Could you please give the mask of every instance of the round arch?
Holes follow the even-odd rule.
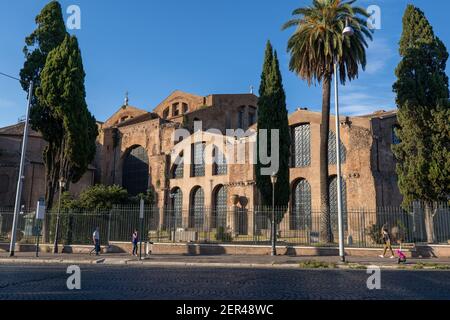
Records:
[[[149,159],[147,151],[145,148],[139,145],[135,145],[127,150],[123,158],[122,165],[122,186],[128,190],[129,195],[135,196],[141,193],[146,193],[149,188]]]
[[[292,185],[292,194],[290,226],[292,230],[307,229],[311,229],[312,225],[311,194],[311,187],[308,181],[304,178],[296,179]]]
[[[203,188],[199,186],[195,186],[191,191],[190,195],[189,218],[189,228],[199,228],[203,227],[205,202],[204,192]]]

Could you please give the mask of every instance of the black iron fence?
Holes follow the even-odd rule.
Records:
[[[158,242],[230,243],[239,244],[269,244],[271,239],[272,208],[243,209],[239,208],[222,208],[218,210],[207,208],[188,210],[165,208],[145,207],[143,220],[140,219],[139,206],[117,206],[110,210],[78,211],[61,211],[60,216],[59,240],[64,244],[91,244],[94,228],[99,227],[102,243],[131,241],[131,235],[135,229],[142,230],[143,239]],[[344,211],[344,235],[347,246],[362,247],[376,247],[382,244],[381,229],[385,225],[391,233],[394,240],[406,243],[416,243],[427,242],[430,238],[427,232],[433,230],[433,242],[448,244],[450,239],[450,209],[446,204],[436,206],[432,214],[431,229],[426,227],[425,210],[420,206],[414,206],[410,210],[388,207],[371,210],[363,209]],[[331,212],[326,224],[320,210],[288,210],[277,207],[274,211],[277,223],[277,240],[280,245],[292,245],[325,246],[336,245],[338,238],[337,212]],[[25,210],[19,216],[17,241],[24,243],[34,243],[39,232],[47,241],[53,242],[58,212],[51,212],[46,215],[45,222],[35,221],[35,211]],[[13,219],[13,208],[0,209],[0,242],[7,242],[10,238]],[[329,244],[322,241],[325,232],[331,233],[333,241]]]

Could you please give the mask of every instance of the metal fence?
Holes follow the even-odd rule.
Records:
[[[173,242],[255,244],[269,244],[271,239],[272,208],[257,208],[253,209],[231,208],[216,210],[207,208],[188,210],[148,207],[144,211],[144,219],[140,221],[139,206],[119,206],[109,210],[79,211],[62,211],[60,215],[60,244],[90,244],[94,228],[99,227],[102,243],[131,241],[131,235],[135,228],[142,231],[143,239],[156,242]],[[409,210],[390,207],[373,209],[345,210],[344,215],[345,241],[347,246],[362,247],[379,247],[382,243],[380,229],[385,225],[391,232],[394,240],[406,243],[419,243],[427,241],[427,229],[425,225],[425,213],[423,207],[415,206]],[[274,211],[277,218],[277,240],[279,245],[293,245],[326,246],[335,245],[338,239],[337,216],[336,212],[330,212],[329,227],[334,240],[330,243],[321,242],[323,231],[323,219],[319,209],[297,214],[278,208]],[[18,241],[24,243],[35,243],[36,237],[42,226],[35,220],[34,211],[25,210],[19,215],[18,226]],[[435,242],[440,243],[448,243],[450,239],[450,211],[448,205],[440,205],[435,209],[433,219]],[[13,208],[0,209],[0,242],[9,242],[13,218]],[[57,212],[50,212],[46,217],[43,234],[47,241],[54,241]]]

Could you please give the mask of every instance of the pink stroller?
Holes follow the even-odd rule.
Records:
[[[405,264],[407,260],[406,255],[403,253],[401,243],[400,244],[400,248],[396,250],[396,251],[398,258],[398,264]]]

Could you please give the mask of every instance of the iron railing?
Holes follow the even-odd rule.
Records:
[[[272,208],[243,209],[239,208],[223,208],[215,209],[203,208],[201,217],[195,209],[185,210],[167,208],[145,207],[144,218],[141,223],[138,206],[129,206],[116,206],[109,210],[76,211],[72,210],[61,211],[60,222],[60,244],[91,244],[94,228],[99,227],[102,243],[131,241],[131,236],[135,228],[142,231],[144,241],[167,242],[222,243],[269,245],[271,237]],[[378,208],[373,210],[362,209],[354,210],[346,210],[344,214],[345,236],[346,245],[357,247],[379,247],[382,243],[380,235],[382,226],[386,225],[395,241],[407,243],[417,243],[428,242],[427,229],[425,225],[425,212],[422,206],[415,206],[409,210],[391,207]],[[335,245],[338,239],[337,214],[330,211],[329,228],[334,240],[330,243],[321,242],[324,234],[321,210],[312,210],[306,214],[302,211],[299,217],[285,209],[275,208],[277,226],[278,244],[284,245],[328,246]],[[450,239],[450,209],[446,204],[437,206],[433,214],[434,238],[436,243],[448,243]],[[35,219],[33,210],[25,210],[19,215],[18,226],[18,242],[34,243],[37,233],[42,227]],[[0,242],[9,242],[13,218],[13,208],[0,209]],[[57,212],[51,212],[46,215],[43,234],[47,241],[53,241]]]

